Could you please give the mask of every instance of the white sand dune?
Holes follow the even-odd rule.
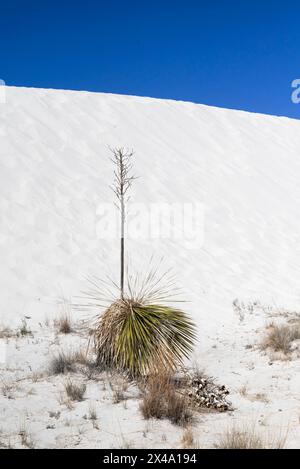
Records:
[[[300,121],[215,108],[189,103],[94,93],[6,87],[6,103],[0,105],[0,132],[1,170],[0,174],[1,254],[0,277],[2,290],[0,310],[4,314],[12,315],[30,313],[34,301],[57,296],[62,288],[68,294],[76,293],[75,281],[88,273],[103,272],[103,263],[111,271],[118,259],[118,252],[96,237],[97,209],[99,203],[113,201],[109,186],[112,180],[112,168],[108,146],[126,146],[136,151],[135,172],[139,177],[134,186],[133,202],[202,203],[205,209],[204,244],[188,250],[172,239],[152,243],[134,242],[134,248],[130,253],[133,263],[144,253],[146,259],[154,252],[167,258],[170,265],[176,267],[189,296],[195,295],[197,301],[231,300],[236,297],[248,295],[257,297],[266,296],[275,300],[300,299],[299,187],[300,173]]]
[[[133,202],[149,204],[200,204],[204,211],[204,239],[187,246],[186,239],[140,239],[128,241],[128,249],[132,265],[145,270],[152,253],[158,258],[164,256],[166,268],[175,267],[178,281],[190,303],[186,306],[199,325],[199,343],[195,355],[207,370],[236,389],[247,381],[254,390],[254,381],[267,393],[274,393],[273,403],[266,412],[272,416],[282,406],[287,412],[284,424],[292,422],[299,402],[295,389],[299,383],[294,376],[295,367],[299,370],[299,364],[275,363],[276,372],[268,366],[266,357],[244,348],[249,342],[258,340],[256,332],[266,323],[266,315],[260,310],[240,323],[232,307],[232,300],[251,301],[257,300],[274,307],[298,308],[300,301],[300,121],[290,119],[216,108],[190,103],[97,93],[6,87],[6,100],[0,106],[0,323],[15,325],[26,315],[34,325],[57,312],[57,299],[62,295],[73,299],[85,286],[84,275],[118,275],[118,240],[100,240],[96,230],[99,220],[98,205],[111,202],[112,166],[108,147],[123,146],[135,149],[134,171],[139,177],[134,183],[132,198]],[[246,415],[265,413],[265,408],[247,401],[241,412]],[[292,435],[290,445],[300,445],[299,432]],[[206,423],[208,429],[218,418],[212,415]],[[283,376],[274,388],[273,375]],[[288,388],[283,387],[290,378]]]

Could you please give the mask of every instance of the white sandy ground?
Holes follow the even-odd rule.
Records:
[[[16,329],[26,315],[33,337],[1,339],[0,445],[21,446],[21,438],[18,434],[24,425],[33,438],[35,447],[179,447],[183,430],[165,421],[144,422],[139,410],[138,390],[129,387],[127,400],[114,405],[113,392],[105,375],[91,381],[80,373],[73,378],[87,383],[86,399],[69,410],[60,398],[66,377],[45,376],[32,379],[32,373],[47,371],[50,359],[57,350],[86,346],[85,329],[80,326],[90,313],[71,311],[77,331],[69,336],[57,336],[52,320],[59,315],[58,299],[63,295],[71,301],[87,286],[83,276],[116,274],[118,264],[118,240],[101,240],[96,236],[97,208],[102,202],[110,202],[111,167],[108,146],[127,146],[135,149],[135,173],[141,177],[135,181],[132,199],[137,202],[200,203],[204,206],[204,241],[191,246],[181,239],[137,240],[129,242],[130,261],[146,271],[150,255],[164,256],[166,268],[175,267],[179,285],[190,302],[185,307],[197,322],[199,339],[192,361],[219,382],[229,387],[235,411],[227,414],[199,414],[193,426],[195,437],[200,447],[212,447],[223,431],[234,422],[244,423],[255,422],[258,429],[272,439],[279,435],[287,435],[286,447],[300,448],[300,361],[296,354],[289,361],[275,360],[257,349],[266,325],[271,319],[287,321],[278,311],[300,311],[300,246],[299,239],[300,121],[221,109],[188,103],[94,93],[30,89],[7,87],[5,103],[0,104],[0,324]],[[235,298],[271,306],[270,310],[259,305],[252,311],[246,308],[242,318],[231,305]],[[97,430],[87,418],[93,402],[98,416]],[[60,412],[58,419],[48,416],[50,412]]]

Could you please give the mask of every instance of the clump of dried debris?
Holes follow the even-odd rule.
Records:
[[[176,377],[176,381],[181,393],[188,397],[192,404],[196,408],[202,408],[224,412],[233,410],[232,405],[227,399],[230,391],[223,385],[217,385],[212,378],[206,377],[193,372],[185,371],[184,375]]]

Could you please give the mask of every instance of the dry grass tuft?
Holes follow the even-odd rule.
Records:
[[[256,430],[255,425],[247,426],[239,428],[234,427],[227,429],[225,433],[220,437],[219,442],[215,446],[216,448],[221,449],[283,449],[286,441],[286,437],[279,436],[279,437],[271,439],[267,438],[260,434]]]
[[[94,404],[90,404],[88,418],[90,419],[88,420],[96,421],[98,417],[97,414],[96,408]]]
[[[26,320],[22,320],[21,326],[19,328],[17,332],[17,335],[23,337],[28,336],[26,335],[31,335],[32,337],[32,332],[28,327]]]
[[[0,339],[6,339],[11,338],[17,335],[16,334],[16,333],[8,327],[6,326],[0,326]]]
[[[262,350],[268,349],[272,349],[276,352],[282,352],[285,354],[291,353],[291,346],[293,341],[300,339],[300,324],[288,325],[287,324],[279,325],[271,324],[268,328],[267,333],[261,345]]]
[[[19,384],[15,382],[7,382],[3,380],[2,379],[1,390],[3,396],[9,399],[13,399],[15,398],[15,394],[19,389]]]
[[[35,383],[36,383],[41,380],[45,378],[45,372],[40,371],[36,371],[31,374],[30,378],[34,384]]]
[[[238,391],[241,396],[246,397],[247,397],[248,393],[248,388],[246,384],[242,385],[240,389]]]
[[[113,393],[112,396],[112,400],[114,404],[115,404],[119,403],[127,399],[126,393],[128,389],[129,385],[129,383],[126,379],[125,377],[113,374],[110,379],[109,382],[110,387]]]
[[[26,427],[25,423],[22,423],[19,430],[19,434],[21,441],[22,446],[23,446],[29,449],[33,449],[35,448],[35,444],[34,440],[32,436],[28,431]]]
[[[66,334],[73,332],[72,320],[71,319],[72,307],[70,302],[66,298],[62,298],[60,305],[60,309],[59,316],[58,318],[54,320],[54,325],[58,331],[59,333]]]
[[[53,358],[50,364],[49,371],[49,373],[53,375],[64,374],[69,372],[73,372],[75,371],[75,367],[76,361],[74,358],[74,354],[70,353],[70,354],[65,353],[61,351],[58,355]]]
[[[90,404],[89,409],[88,419],[91,420],[94,429],[95,429],[99,430],[98,421],[97,423],[98,418],[96,408],[94,404]]]
[[[222,449],[263,449],[264,447],[263,442],[260,436],[255,433],[255,431],[250,431],[246,429],[241,430],[233,428],[227,430],[221,437],[219,441],[215,448]]]
[[[191,449],[195,447],[195,441],[192,427],[189,426],[184,430],[181,441],[182,445],[182,448],[187,449]]]
[[[58,401],[60,405],[65,405],[68,410],[73,410],[74,407],[73,404],[72,400],[67,396],[65,392],[61,391],[58,396]]]
[[[122,387],[118,387],[114,389],[113,394],[113,403],[115,403],[116,404],[121,402],[122,401],[126,400],[126,395],[125,397],[124,389]]]
[[[248,391],[247,385],[243,385],[238,391],[241,396],[253,402],[255,401],[259,401],[264,403],[268,403],[270,401],[265,393],[255,393],[253,394]]]
[[[65,314],[55,321],[55,325],[60,333],[67,334],[71,333],[73,330],[71,320],[69,315],[67,314]]]
[[[49,374],[53,375],[64,374],[70,372],[76,372],[76,365],[83,365],[89,367],[90,365],[86,353],[82,350],[78,350],[80,351],[66,353],[61,350],[56,356],[52,358],[49,369]]]
[[[69,381],[65,383],[65,390],[68,397],[71,401],[82,401],[84,395],[86,391],[86,385],[84,384],[77,384],[70,380]]]
[[[145,385],[143,398],[140,407],[142,414],[145,419],[155,418],[160,419],[168,419],[175,424],[184,426],[192,421],[192,413],[190,409],[188,400],[174,389],[174,383],[172,383],[171,375],[167,373],[150,375]]]

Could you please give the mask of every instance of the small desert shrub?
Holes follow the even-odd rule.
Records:
[[[113,394],[113,403],[117,404],[118,403],[126,399],[125,395],[122,389],[120,388],[116,388],[118,389],[114,389]]]
[[[111,388],[113,392],[112,401],[116,404],[122,401],[126,400],[126,392],[128,389],[129,384],[127,380],[121,376],[112,376],[112,377],[109,382]]]
[[[77,384],[71,381],[71,380],[66,383],[65,384],[65,390],[67,395],[70,400],[75,401],[82,401],[84,395],[86,391],[86,385],[84,384]]]
[[[260,401],[266,403],[270,402],[269,401],[267,395],[264,393],[255,393],[253,394],[248,391],[247,385],[243,385],[239,390],[239,394],[243,397],[248,399],[251,401]]]
[[[191,449],[196,447],[193,431],[192,427],[189,426],[184,430],[181,441],[183,449]]]
[[[239,392],[240,395],[244,397],[247,397],[248,393],[248,388],[246,384],[242,385],[238,392]]]
[[[88,367],[90,366],[86,353],[82,350],[77,350],[79,351],[67,352],[60,351],[57,355],[52,358],[49,369],[49,373],[55,375],[60,374],[64,374],[70,372],[76,372],[76,365],[82,365]]]
[[[173,423],[179,425],[185,425],[192,421],[192,414],[189,407],[189,404],[186,398],[178,393],[174,388],[170,374],[166,373],[154,374],[149,377],[145,385],[143,398],[140,407],[142,414],[145,419],[155,418],[160,419],[168,419]]]
[[[23,319],[20,327],[17,333],[17,335],[21,336],[23,337],[28,335],[32,335],[32,331],[28,328],[27,324],[28,323],[24,320]]]
[[[90,419],[88,420],[96,421],[98,417],[97,418],[97,414],[96,407],[94,405],[90,404],[88,418]]]
[[[215,446],[216,448],[221,449],[281,449],[284,447],[286,438],[279,437],[271,439],[269,438],[265,438],[256,431],[255,425],[251,426],[247,426],[240,428],[231,427],[220,437],[219,441]]]
[[[246,429],[241,429],[243,430],[233,428],[227,430],[220,438],[219,442],[216,444],[216,448],[221,449],[264,449],[263,442],[260,436],[255,433],[254,431],[250,431]]]
[[[55,321],[55,325],[60,333],[67,334],[71,333],[72,331],[72,326],[70,316],[67,314],[63,314],[59,319]]]
[[[94,429],[98,429],[99,431],[99,427],[97,422],[98,418],[96,409],[94,405],[92,404],[90,404],[89,410],[88,419],[91,420],[92,424]]]
[[[30,377],[33,383],[37,383],[37,382],[45,377],[45,373],[41,371],[35,371],[37,372],[33,372]]]
[[[60,405],[65,405],[68,410],[73,410],[74,407],[73,404],[72,400],[68,397],[66,393],[62,391],[62,392],[59,393],[58,397],[58,401]]]
[[[84,362],[79,363],[84,366],[81,367],[81,372],[90,380],[94,379],[96,376],[96,374],[101,373],[102,370],[99,368],[95,362],[91,361],[86,358]]]
[[[294,340],[300,339],[300,325],[296,324],[297,325],[277,325],[271,324],[268,329],[266,336],[263,341],[262,345],[262,349],[270,348],[277,352],[281,351],[287,355],[291,350],[291,345]]]
[[[5,339],[10,338],[15,336],[15,335],[14,331],[9,328],[10,327],[4,326],[0,326],[0,339]]]
[[[58,318],[54,320],[54,325],[58,331],[60,333],[64,334],[68,334],[72,332],[73,330],[71,316],[72,308],[71,304],[66,298],[62,298],[61,302],[60,303],[60,309],[59,316]]]
[[[181,310],[158,304],[147,304],[129,299],[115,301],[100,318],[95,333],[95,343],[97,355],[97,363],[108,368],[128,372],[133,376],[140,376],[163,368],[175,370],[178,364],[182,363],[183,358],[188,357],[195,339],[195,327],[192,321]]]
[[[15,392],[19,390],[19,386],[17,383],[13,382],[8,382],[2,381],[1,390],[2,394],[9,399],[14,399],[15,395]]]
[[[54,375],[67,373],[68,372],[74,372],[75,370],[75,365],[76,361],[74,359],[74,355],[72,354],[67,354],[63,352],[59,352],[57,356],[53,358],[50,364],[50,374],[54,374]]]
[[[192,421],[192,414],[189,408],[187,399],[181,396],[174,391],[169,394],[168,398],[167,413],[167,417],[172,423],[180,425],[184,425]]]

